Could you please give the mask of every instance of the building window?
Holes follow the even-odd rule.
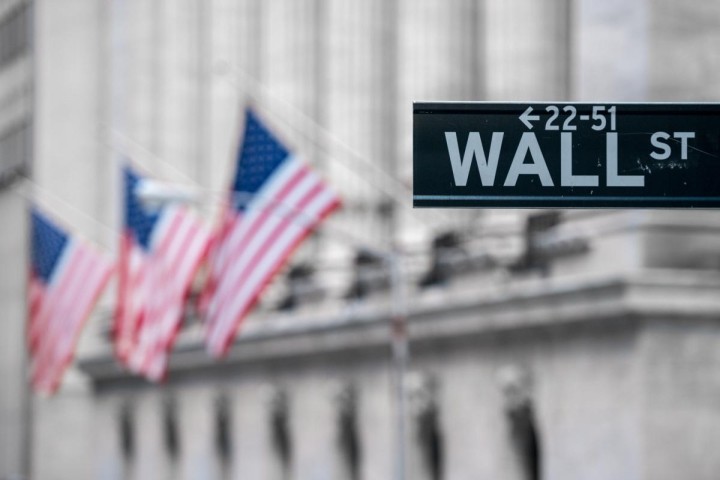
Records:
[[[428,287],[447,283],[455,272],[459,270],[461,265],[467,265],[468,261],[467,256],[461,245],[462,241],[459,234],[455,232],[446,232],[436,236],[433,240],[432,245],[432,256],[430,269],[424,274],[420,281],[420,287]]]
[[[546,233],[556,227],[561,223],[561,212],[552,210],[539,213],[535,213],[528,216],[526,220],[524,239],[525,247],[522,255],[515,264],[511,266],[512,270],[518,271],[537,270],[544,276],[549,275],[551,266],[550,259],[545,248],[539,243],[539,238]]]
[[[24,166],[29,164],[31,140],[31,128],[29,122],[22,122],[11,127],[0,134],[0,187],[10,184],[13,180],[23,173]]]
[[[0,19],[0,69],[22,55],[28,50],[30,34],[30,4],[25,2],[20,4]]]
[[[215,441],[220,463],[223,478],[230,478],[230,468],[232,457],[232,435],[231,431],[232,421],[230,401],[227,396],[221,394],[216,401],[215,410]]]
[[[414,374],[408,376],[408,391],[412,416],[412,441],[411,448],[413,453],[410,467],[416,472],[416,478],[431,480],[442,480],[444,473],[444,441],[440,421],[440,411],[437,398],[437,383],[435,379],[426,375]]]
[[[353,300],[360,300],[368,297],[374,292],[387,290],[389,287],[389,279],[383,259],[372,252],[362,249],[356,252],[354,263],[354,273],[352,283],[345,296],[346,299]]]
[[[424,468],[428,477],[432,480],[439,480],[442,478],[443,466],[443,437],[440,429],[439,420],[439,412],[436,402],[433,401],[417,418],[418,425],[417,430],[418,434],[417,439],[424,462]]]
[[[135,428],[132,408],[130,404],[126,403],[120,408],[119,421],[119,440],[122,456],[125,463],[128,464],[133,461],[135,453]]]
[[[505,405],[505,412],[509,428],[512,446],[526,480],[541,480],[541,452],[539,436],[534,411],[534,404],[532,396],[532,385],[530,373],[518,367],[511,366],[503,369],[499,374]]]
[[[133,406],[128,400],[119,405],[117,415],[117,432],[118,436],[117,440],[120,453],[119,463],[121,475],[125,478],[132,478],[136,460],[137,446],[136,425],[135,412]]]
[[[339,393],[337,399],[337,404],[338,444],[342,462],[344,474],[342,478],[350,480],[358,480],[362,477],[360,476],[361,456],[361,445],[358,431],[357,396],[356,389],[351,385],[347,385],[342,388]]]
[[[181,447],[178,429],[177,408],[175,400],[171,398],[167,398],[164,403],[163,414],[163,433],[166,452],[171,461],[176,461],[179,456]]]
[[[289,403],[287,393],[282,390],[278,390],[274,394],[271,400],[270,425],[271,429],[271,440],[274,453],[281,468],[283,478],[288,478],[290,471],[292,460],[292,448],[291,435],[289,423]]]
[[[281,311],[289,311],[299,307],[304,304],[314,301],[318,301],[322,299],[323,294],[321,289],[315,280],[315,268],[308,264],[303,263],[292,266],[289,270],[285,280],[286,291],[279,303],[277,308]]]

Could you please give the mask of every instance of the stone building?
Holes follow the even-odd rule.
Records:
[[[0,225],[0,336],[0,445],[0,478],[25,472],[29,463],[29,393],[24,383],[25,354],[22,342],[24,337],[26,250],[27,239],[26,202],[18,190],[18,178],[29,171],[32,148],[32,126],[34,122],[32,81],[33,65],[31,34],[32,5],[29,1],[0,1]]]
[[[712,211],[415,211],[410,208],[412,100],[713,101],[720,95],[719,4],[639,0],[419,0],[233,0],[0,2],[0,39],[18,14],[26,15],[29,42],[8,62],[0,41],[0,219],[3,226],[0,280],[2,327],[0,415],[0,477],[133,479],[212,478],[365,480],[396,478],[397,440],[390,325],[394,310],[386,265],[368,251],[402,250],[411,359],[403,386],[407,394],[406,479],[637,479],[714,478],[720,464],[714,452],[720,440],[719,348],[720,218]],[[127,157],[156,177],[200,188],[205,194],[197,207],[211,220],[229,182],[244,104],[253,103],[276,132],[321,171],[343,195],[345,208],[300,250],[250,318],[225,361],[214,362],[204,353],[198,321],[190,310],[172,360],[168,382],[158,387],[129,375],[115,365],[106,335],[114,297],[108,291],[81,340],[78,362],[56,397],[33,399],[31,416],[23,379],[25,201],[28,197],[50,208],[66,224],[113,252],[117,249],[119,159]],[[24,149],[7,145],[14,125],[26,126]],[[31,181],[14,174],[32,158]]]

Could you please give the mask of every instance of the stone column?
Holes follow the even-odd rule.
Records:
[[[111,396],[95,397],[95,407],[94,426],[92,434],[95,440],[95,445],[93,451],[94,458],[87,464],[95,466],[95,474],[91,477],[103,480],[129,480],[133,478],[130,464],[137,453],[139,431],[135,412],[119,398]],[[125,439],[131,451],[123,452],[123,435],[122,431],[123,414],[127,415],[126,422],[129,436]]]
[[[132,401],[137,427],[136,458],[133,470],[134,478],[139,480],[149,478],[161,480],[169,480],[177,478],[179,474],[177,459],[170,456],[166,442],[166,433],[164,429],[164,403],[166,398],[163,391],[156,390],[144,392],[135,392]]]
[[[179,473],[176,478],[195,479],[203,478],[214,479],[219,479],[221,470],[217,460],[217,455],[215,437],[215,398],[212,389],[191,387],[182,389],[182,395],[175,399],[178,403],[176,418],[178,435],[180,445]]]
[[[274,400],[277,396],[277,390],[267,385],[264,378],[244,378],[227,392],[230,406],[232,446],[232,470],[230,478],[259,478],[271,480],[284,480],[282,467],[278,460],[273,447],[273,443],[271,419]]]
[[[401,207],[403,214],[398,221],[401,238],[408,242],[430,241],[436,230],[471,227],[478,212],[469,210],[443,212],[442,216],[433,211],[412,210],[410,190],[412,174],[412,102],[417,101],[472,101],[485,99],[485,13],[481,2],[477,0],[456,0],[448,2],[433,0],[400,0],[398,75],[399,88],[396,106],[397,114],[397,159],[396,172],[401,181],[408,189]]]
[[[594,2],[590,0],[581,0],[573,4],[572,20],[573,24],[573,50],[571,59],[574,99],[585,101],[601,100],[606,101],[644,101],[647,97],[650,78],[648,70],[649,40],[648,26],[650,14],[647,0],[613,0],[601,2]],[[677,63],[673,62],[673,69],[677,69]]]
[[[569,24],[567,10],[569,6],[569,0],[509,0],[501,2],[488,1],[485,6],[486,14],[487,92],[488,99],[500,101],[543,100],[564,100],[568,95],[567,53]]]
[[[302,387],[295,390],[292,398],[293,406],[291,419],[294,459],[291,478],[311,478],[323,480],[347,479],[339,457],[336,407],[339,390],[337,383],[316,377],[304,377]]]
[[[30,438],[28,422],[29,393],[25,375],[25,320],[26,316],[25,301],[25,284],[27,268],[27,253],[25,249],[28,242],[27,208],[24,199],[11,190],[0,190],[0,221],[9,226],[4,235],[0,235],[0,261],[3,266],[0,272],[0,316],[3,320],[0,338],[0,378],[4,384],[0,392],[0,443],[0,477],[19,475],[26,471]]]
[[[389,196],[382,192],[388,181],[380,171],[391,172],[394,164],[393,125],[390,121],[394,107],[388,97],[394,96],[394,86],[387,83],[397,81],[392,73],[394,44],[393,6],[383,1],[373,0],[360,3],[342,0],[326,2],[328,31],[327,35],[328,89],[322,100],[327,106],[327,126],[333,138],[337,140],[329,151],[332,162],[329,169],[331,182],[344,193],[345,207],[341,217],[349,224],[355,221],[365,224],[364,231],[355,232],[360,239],[375,244],[389,240],[389,224],[382,213]]]
[[[632,9],[641,11],[644,29],[633,34],[630,26],[626,27],[626,38],[630,40],[645,34],[649,37],[647,43],[629,50],[633,52],[642,47],[647,56],[646,79],[649,100],[658,101],[705,101],[716,102],[720,94],[720,58],[717,47],[720,35],[717,26],[720,16],[720,6],[715,2],[673,2],[669,0],[654,1],[636,0],[631,5],[640,4]]]

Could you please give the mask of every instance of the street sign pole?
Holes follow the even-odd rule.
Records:
[[[392,309],[391,327],[395,399],[396,441],[396,455],[395,476],[396,480],[406,480],[406,467],[407,449],[406,445],[407,433],[406,425],[407,415],[407,401],[405,375],[407,365],[408,353],[407,312],[405,294],[405,286],[402,263],[399,253],[395,251],[385,256],[391,273]]]

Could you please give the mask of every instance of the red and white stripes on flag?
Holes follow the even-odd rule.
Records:
[[[109,281],[115,264],[106,256],[87,243],[68,235],[36,209],[32,213],[32,262],[29,287],[29,315],[28,338],[31,361],[31,382],[35,390],[41,393],[53,394],[59,386],[64,372],[73,358],[76,344],[83,327],[100,295]]]
[[[238,157],[238,165],[230,207],[227,212],[211,258],[206,305],[206,344],[211,355],[218,357],[225,355],[242,321],[257,301],[261,293],[294,250],[313,229],[340,204],[338,196],[306,165],[287,151],[260,122],[252,111],[248,109],[242,148]]]
[[[121,361],[133,371],[155,381],[160,381],[165,377],[170,353],[182,321],[186,298],[197,270],[207,250],[209,238],[209,232],[199,219],[188,210],[178,206],[169,206],[157,211],[147,211],[135,193],[137,186],[143,179],[127,168],[125,172],[126,204],[125,230],[122,238],[119,269],[119,293],[114,330],[116,354]]]

